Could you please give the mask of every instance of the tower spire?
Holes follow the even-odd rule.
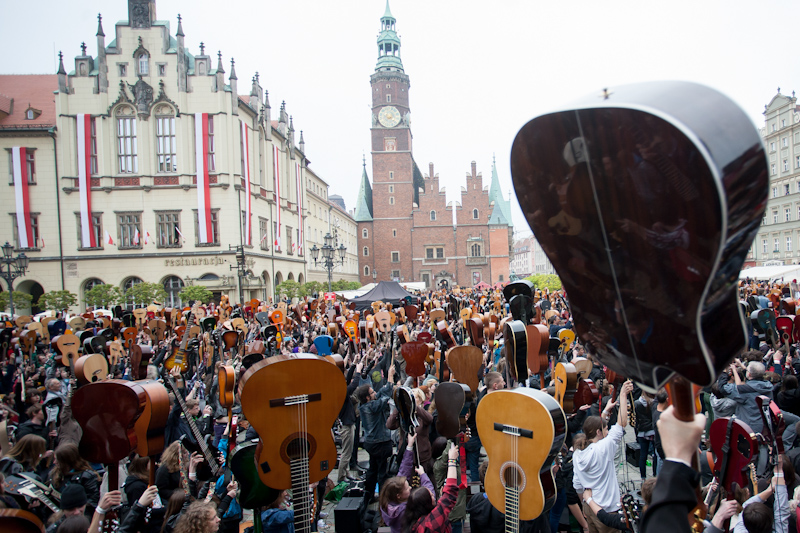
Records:
[[[355,209],[354,218],[356,222],[368,222],[373,220],[373,200],[372,189],[367,175],[365,158],[363,159],[362,166],[362,174],[360,188]]]
[[[376,67],[376,71],[389,70],[403,71],[402,62],[400,56],[400,39],[396,32],[395,28],[396,20],[391,13],[388,0],[387,0],[384,14],[381,18],[381,30],[377,40],[379,55]]]
[[[176,36],[185,36],[183,31],[182,24],[182,18],[180,14],[177,15],[178,22],[178,26],[176,34]]]
[[[105,36],[102,26],[102,18],[101,14],[98,14],[98,27],[97,31],[96,36]]]

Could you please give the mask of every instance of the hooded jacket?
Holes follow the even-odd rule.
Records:
[[[386,509],[381,509],[381,513],[384,523],[390,527],[391,533],[401,533],[403,517],[406,507],[406,501],[397,503],[389,503]],[[409,479],[413,473],[413,450],[406,449],[398,472],[398,476],[404,476]],[[420,477],[420,484],[435,493],[434,486],[426,474],[423,473]]]
[[[755,400],[757,396],[765,395],[772,400],[772,385],[770,382],[761,380],[749,380],[740,385],[726,382],[727,374],[723,373],[719,378],[718,385],[726,394],[730,399],[734,400],[737,404],[735,412],[736,417],[748,424],[753,431],[757,433],[761,432],[763,428],[763,424],[760,411]]]

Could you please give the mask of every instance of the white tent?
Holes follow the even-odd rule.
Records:
[[[400,285],[404,288],[409,291],[424,291],[426,288],[426,283],[423,281],[419,282],[400,282]]]
[[[363,295],[372,290],[377,284],[375,283],[370,283],[360,288],[354,290],[340,291],[336,291],[336,294],[343,297],[348,300],[351,300],[355,298]]]
[[[782,279],[786,282],[796,279],[800,279],[800,265],[778,265],[774,266],[766,266],[754,267],[742,270],[739,275],[739,279],[749,278],[759,280],[771,280]]]

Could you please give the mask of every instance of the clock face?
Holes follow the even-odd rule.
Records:
[[[381,124],[385,127],[391,128],[396,126],[400,122],[401,118],[400,113],[398,109],[392,106],[386,106],[381,109],[379,113],[378,118]]]

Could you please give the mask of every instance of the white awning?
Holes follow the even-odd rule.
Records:
[[[748,278],[760,280],[774,280],[782,278],[784,282],[789,282],[795,279],[800,279],[800,265],[778,265],[776,266],[762,266],[745,269],[740,272],[739,279],[743,279]]]

